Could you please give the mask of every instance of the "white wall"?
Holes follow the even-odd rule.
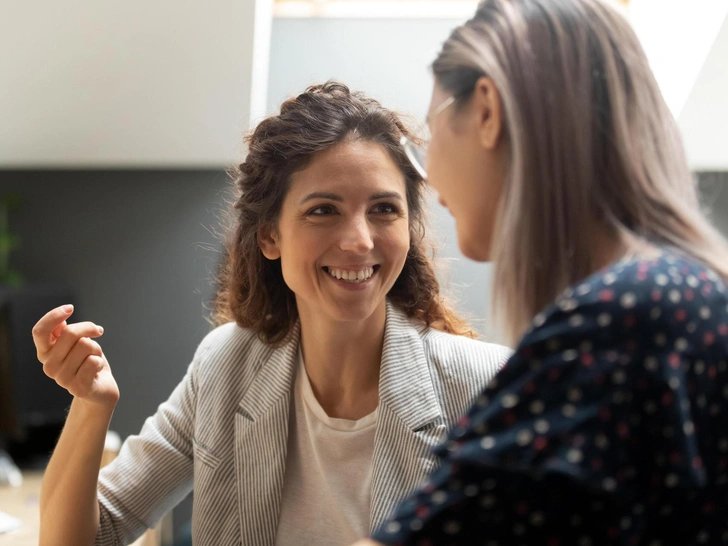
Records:
[[[694,169],[699,170],[728,171],[728,16],[726,16],[719,32],[678,119],[679,124],[684,137],[688,156]]]
[[[275,112],[283,99],[299,93],[309,84],[322,82],[332,78],[341,80],[352,88],[362,90],[384,102],[386,106],[395,108],[423,119],[429,102],[432,83],[429,66],[443,42],[454,27],[463,22],[459,19],[395,19],[273,18],[268,95],[268,112]]]
[[[629,16],[646,52],[664,97],[673,114],[677,118],[684,137],[690,164],[694,170],[713,170],[728,169],[728,102],[726,98],[728,94],[728,0],[691,0],[688,4],[683,0],[630,0]]]
[[[631,0],[628,12],[629,17],[646,53],[666,101],[675,117],[679,116],[687,100],[724,19],[728,11],[728,2],[724,0],[692,0],[688,3],[683,0]]]
[[[272,0],[213,0],[209,2],[128,0],[124,2],[101,0],[34,1],[12,0],[3,3],[0,32],[0,167],[54,167],[227,166],[241,154],[242,132],[248,128],[251,107],[257,117],[264,104],[254,86],[253,70],[264,87],[267,80],[267,54],[266,25],[270,27]]]
[[[429,66],[449,32],[465,19],[291,19],[275,18],[273,22],[268,93],[268,113],[276,112],[282,100],[302,92],[306,86],[334,78],[342,81],[353,89],[360,90],[381,101],[386,106],[411,115],[417,120],[423,120],[429,103],[432,81]],[[431,208],[432,227],[430,234],[442,243],[438,256],[445,266],[439,275],[450,293],[460,301],[459,308],[475,319],[475,326],[490,339],[497,337],[489,319],[491,265],[475,263],[462,257],[457,245],[454,221],[444,209],[433,202]]]

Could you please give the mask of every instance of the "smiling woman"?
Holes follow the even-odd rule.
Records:
[[[248,156],[235,173],[239,192],[232,223],[235,227],[228,244],[228,259],[220,280],[216,319],[220,324],[234,319],[239,325],[256,329],[267,342],[278,343],[290,332],[312,293],[296,291],[303,281],[297,273],[297,256],[306,255],[308,260],[325,244],[323,262],[310,267],[309,275],[320,275],[325,267],[348,273],[366,265],[375,269],[380,321],[386,295],[410,316],[450,333],[472,335],[468,326],[443,303],[435,273],[428,258],[423,205],[424,181],[410,164],[398,143],[401,136],[414,137],[398,116],[376,102],[335,82],[309,88],[305,93],[282,104],[280,115],[263,120],[248,138]],[[334,303],[319,292],[322,302]]]
[[[98,475],[91,469],[119,393],[100,345],[90,338],[102,335],[93,323],[67,324],[71,309],[53,309],[36,325],[34,338],[48,374],[76,395],[44,484],[42,531],[60,544],[127,544],[194,489],[193,540],[198,545],[286,546],[295,544],[342,545],[370,533],[436,464],[432,451],[510,354],[505,348],[472,340],[470,327],[444,303],[428,253],[423,206],[424,181],[410,165],[398,141],[412,135],[396,113],[337,82],[312,87],[282,105],[280,113],[261,122],[247,140],[250,153],[234,173],[236,192],[215,314],[219,326],[203,340],[184,379],[137,436],[129,437],[116,460]]]

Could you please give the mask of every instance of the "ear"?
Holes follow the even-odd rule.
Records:
[[[496,150],[504,130],[503,123],[503,116],[501,96],[492,79],[486,77],[482,77],[477,80],[475,85],[473,97],[473,106],[477,114],[478,129],[481,145],[488,150]]]
[[[281,254],[278,242],[279,242],[279,235],[274,226],[270,225],[260,226],[257,233],[258,244],[264,256],[270,260],[275,260],[280,258]]]

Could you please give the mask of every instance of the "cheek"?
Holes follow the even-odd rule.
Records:
[[[281,248],[281,252],[280,263],[282,276],[286,285],[293,290],[296,284],[296,261],[294,256],[287,252],[285,248]]]
[[[280,246],[281,256],[281,266],[284,279],[287,285],[292,289],[299,284],[302,276],[315,265],[314,259],[316,255],[315,250],[312,246],[311,241],[304,237],[298,236],[294,241],[287,241]]]
[[[472,157],[457,139],[453,138],[436,144],[428,152],[428,183],[449,203],[459,200],[462,195],[467,193],[465,181],[472,170]]]
[[[443,150],[441,145],[432,143],[428,151],[427,158],[426,171],[428,175],[428,184],[441,194],[447,191],[444,182],[448,177],[448,171],[451,170],[447,164],[448,158],[448,154]]]
[[[400,269],[403,265],[410,247],[409,227],[404,219],[397,227],[393,226],[385,232],[380,240],[381,247],[387,254],[388,261]]]

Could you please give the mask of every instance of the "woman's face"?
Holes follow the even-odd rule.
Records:
[[[301,317],[327,317],[336,321],[361,321],[371,317],[377,309],[383,312],[386,296],[402,270],[409,248],[409,220],[404,177],[384,147],[376,143],[365,141],[347,141],[314,156],[306,168],[293,175],[289,191],[284,200],[277,226],[260,238],[261,249],[268,259],[280,259],[284,281],[295,294]]]
[[[428,149],[426,169],[429,183],[438,192],[441,204],[446,206],[455,219],[460,249],[466,257],[479,261],[488,261],[491,256],[491,244],[495,223],[495,218],[504,180],[507,156],[505,140],[502,134],[499,98],[491,81],[481,77],[471,97],[463,107],[453,104],[429,120],[432,137]],[[435,83],[429,111],[433,112],[451,96]]]

